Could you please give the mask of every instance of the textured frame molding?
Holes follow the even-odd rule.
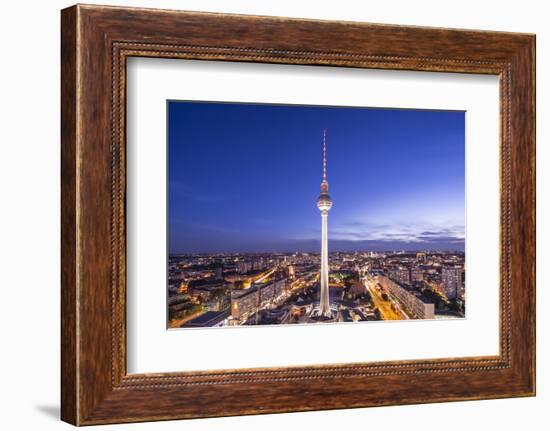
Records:
[[[76,425],[276,412],[535,395],[535,215],[534,70],[535,40],[533,35],[347,23],[79,5],[62,10],[62,419]],[[501,133],[501,165],[500,352],[499,356],[236,370],[126,375],[126,264],[125,259],[126,59],[131,56],[388,69],[494,74],[500,77]],[[249,399],[249,391],[260,391],[265,399]]]

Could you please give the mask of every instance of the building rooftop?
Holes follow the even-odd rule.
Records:
[[[229,317],[230,312],[228,309],[223,311],[208,311],[193,319],[183,324],[181,327],[208,327],[213,326],[219,323],[228,317]]]

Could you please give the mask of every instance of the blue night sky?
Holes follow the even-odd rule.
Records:
[[[256,252],[285,251],[320,251],[321,217],[316,205],[322,177],[322,130],[327,129],[327,170],[329,189],[334,205],[329,214],[329,251],[384,250],[464,250],[465,220],[465,112],[282,105],[235,104],[168,101],[168,236],[170,253]]]

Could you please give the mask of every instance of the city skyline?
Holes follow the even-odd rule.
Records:
[[[453,319],[465,317],[465,255],[461,252],[447,253],[443,252],[389,253],[365,252],[332,252],[326,260],[322,253],[289,253],[182,255],[171,255],[168,260],[167,309],[167,328],[215,328],[257,325],[312,324],[427,319]]]
[[[464,251],[464,111],[431,111],[280,105],[233,104],[169,101],[168,106],[169,126],[168,225],[169,254],[253,252],[315,252],[320,250],[321,234],[318,211],[312,203],[317,189],[321,164],[319,132],[327,128],[329,139],[331,188],[337,197],[338,210],[330,214],[329,251],[436,250]]]

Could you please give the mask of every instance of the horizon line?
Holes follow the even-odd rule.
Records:
[[[421,252],[433,254],[440,253],[460,253],[465,254],[465,250],[453,249],[422,249],[406,250],[402,249],[400,250],[394,249],[392,250],[358,250],[336,251],[329,252],[329,254],[336,253],[395,253],[408,254]],[[223,254],[289,254],[296,253],[319,254],[322,252],[318,251],[298,251],[230,251],[196,252],[171,252],[167,255],[200,255]]]

